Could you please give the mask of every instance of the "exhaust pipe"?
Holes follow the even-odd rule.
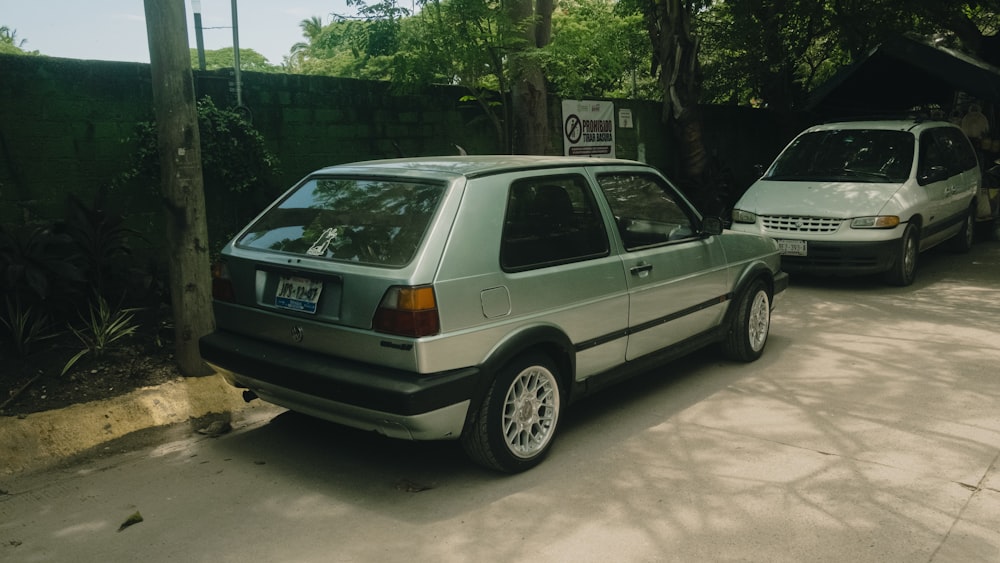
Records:
[[[258,398],[258,395],[252,390],[247,389],[242,392],[242,397],[244,401],[248,403]]]

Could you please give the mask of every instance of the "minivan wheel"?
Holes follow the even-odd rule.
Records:
[[[949,242],[953,251],[959,253],[965,253],[971,250],[974,242],[975,234],[975,207],[970,207],[966,215],[961,229]]]
[[[487,467],[510,473],[515,473],[532,468],[543,460],[553,441],[558,425],[562,399],[557,370],[549,358],[538,352],[518,357],[499,373],[479,408],[473,415],[461,437],[463,448],[472,460]]]
[[[919,252],[919,241],[917,228],[912,224],[908,224],[901,238],[893,265],[886,273],[885,278],[887,283],[898,286],[910,286],[915,279],[916,270]]]
[[[747,291],[742,294],[735,313],[727,336],[723,343],[723,353],[732,360],[748,362],[756,360],[762,355],[769,332],[771,307],[770,298],[766,285],[763,281],[758,279],[751,284]]]

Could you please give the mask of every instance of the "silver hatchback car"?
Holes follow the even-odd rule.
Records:
[[[655,168],[624,160],[526,156],[479,156],[385,160],[333,166],[310,174],[270,206],[226,246],[212,278],[217,330],[201,339],[202,356],[250,399],[254,397],[317,417],[398,438],[423,440],[458,439],[474,461],[505,472],[523,471],[539,463],[550,449],[565,408],[572,402],[607,385],[705,345],[716,344],[731,358],[748,362],[760,357],[767,339],[774,300],[788,285],[775,241],[763,236],[723,231],[721,219],[701,216]]]

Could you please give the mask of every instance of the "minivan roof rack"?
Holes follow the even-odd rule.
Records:
[[[823,123],[848,122],[857,121],[875,121],[898,120],[913,121],[917,123],[936,120],[927,112],[911,112],[891,113],[860,115],[837,117],[832,117],[823,121]]]

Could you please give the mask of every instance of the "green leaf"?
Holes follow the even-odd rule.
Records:
[[[118,533],[129,527],[136,524],[143,522],[144,520],[139,511],[137,511],[131,515],[122,523],[118,529]]]

